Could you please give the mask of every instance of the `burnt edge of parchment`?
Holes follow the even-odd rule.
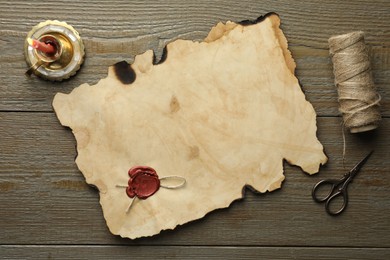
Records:
[[[273,15],[275,15],[279,17],[280,16],[276,13],[274,12],[270,12],[266,14],[258,17],[257,19],[253,20],[245,20],[237,22],[239,24],[243,26],[253,25],[259,23],[263,21],[267,18]]]
[[[136,78],[136,74],[134,70],[132,69],[131,64],[130,64],[125,61],[121,61],[113,65],[115,74],[118,80],[124,84],[130,84],[134,82]]]
[[[280,16],[276,13],[274,12],[270,12],[262,16],[259,16],[257,19],[253,20],[244,20],[237,23],[243,26],[244,26],[256,24],[263,21],[264,20],[268,17],[273,15],[277,15],[278,17]],[[156,56],[154,52],[153,54],[153,65],[158,65],[163,63],[167,58],[168,54],[167,45],[163,48],[163,51],[161,57],[159,61],[157,61],[157,57]]]
[[[130,64],[125,61],[122,61],[115,64],[114,63],[114,68],[115,74],[118,80],[122,82],[124,84],[130,84],[134,82],[136,78],[136,74],[134,70],[132,69],[131,64]],[[274,12],[270,12],[266,14],[258,17],[257,19],[253,20],[244,20],[236,23],[243,26],[247,26],[252,25],[259,23],[263,21],[268,17],[274,15],[280,16],[276,13]],[[164,63],[168,56],[167,44],[163,49],[163,51],[160,60],[157,61],[157,57],[156,56],[154,51],[153,53],[153,65],[158,65]]]
[[[168,55],[167,44],[163,49],[161,57],[159,61],[157,61],[157,57],[156,56],[154,51],[153,53],[153,65],[158,65],[163,63],[167,58]]]

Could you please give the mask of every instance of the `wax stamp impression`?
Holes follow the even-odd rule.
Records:
[[[160,181],[157,174],[155,170],[149,167],[134,167],[129,170],[129,174],[130,178],[128,182],[128,186],[126,190],[127,195],[131,198],[136,196],[141,199],[145,199],[149,197],[155,193],[160,187]]]
[[[295,64],[287,47],[287,40],[279,27],[280,21],[278,15],[272,14],[251,23],[239,24],[231,22],[217,24],[203,42],[177,40],[166,45],[165,59],[153,63],[153,50],[137,56],[132,64],[121,62],[109,68],[108,76],[92,86],[84,83],[69,94],[57,93],[52,104],[62,125],[71,127],[76,139],[78,155],[76,163],[88,182],[99,189],[103,213],[110,231],[123,237],[134,238],[154,235],[165,229],[171,229],[193,220],[201,218],[211,211],[229,206],[233,201],[243,197],[242,188],[248,185],[260,192],[272,191],[281,187],[283,179],[283,159],[310,174],[316,173],[327,160],[321,144],[316,137],[316,114],[312,106],[306,99],[294,74]],[[187,182],[177,190],[168,188],[177,186],[180,179],[164,178],[168,176],[180,176]],[[128,171],[133,165],[145,165],[145,168],[138,168]],[[135,200],[127,214],[131,199]]]
[[[133,204],[135,198],[144,200],[156,193],[160,187],[170,189],[175,189],[185,186],[186,181],[183,177],[179,176],[167,176],[161,179],[164,182],[171,182],[177,183],[172,185],[161,185],[160,180],[158,176],[156,171],[152,168],[147,166],[135,166],[130,169],[128,174],[130,178],[128,182],[128,186],[116,185],[116,187],[121,188],[126,188],[126,193],[128,197],[132,199],[126,211],[127,214]]]

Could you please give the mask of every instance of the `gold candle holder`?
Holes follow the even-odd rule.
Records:
[[[74,75],[79,69],[84,60],[85,51],[83,43],[77,31],[71,26],[64,22],[53,20],[48,20],[37,25],[29,32],[25,41],[25,57],[29,68],[26,73],[28,75],[34,74],[44,79],[54,81],[60,81],[68,78]],[[54,46],[56,52],[50,53],[46,53],[32,47],[28,42],[34,39],[47,44]]]

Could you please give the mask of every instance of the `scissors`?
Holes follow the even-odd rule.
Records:
[[[348,204],[348,197],[347,188],[349,184],[357,174],[366,162],[373,152],[372,150],[367,156],[358,163],[347,173],[340,179],[330,179],[322,180],[315,185],[312,190],[312,196],[314,200],[319,203],[325,202],[325,208],[327,213],[334,216],[338,215],[344,211]],[[335,211],[330,209],[330,205],[332,201],[339,200],[341,196],[343,200],[343,203],[339,209]],[[330,186],[330,190],[327,195],[323,197],[319,197],[317,193],[321,189],[325,188]]]

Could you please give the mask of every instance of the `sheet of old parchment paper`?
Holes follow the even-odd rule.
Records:
[[[283,180],[283,158],[310,174],[317,172],[327,159],[316,136],[316,114],[312,106],[305,98],[297,79],[294,75],[295,63],[288,50],[286,38],[279,27],[280,21],[277,15],[271,14],[254,24],[242,25],[230,22],[220,23],[212,29],[204,42],[177,40],[167,45],[165,60],[158,64],[153,64],[153,52],[149,51],[137,56],[132,66],[123,61],[109,68],[108,77],[91,86],[85,83],[68,94],[57,93],[52,104],[61,124],[71,128],[77,141],[77,165],[89,184],[96,186],[100,192],[100,201],[107,224],[112,233],[131,238],[154,235],[165,229],[172,229],[179,225],[202,217],[215,209],[227,207],[236,199],[242,198],[243,187],[247,185],[260,192],[272,191],[280,187]],[[155,169],[160,177],[175,175],[184,177],[188,183],[179,189],[160,189],[152,196],[144,200],[136,200],[127,214],[126,211],[131,199],[116,185],[127,185],[129,168],[138,165],[150,166]]]

